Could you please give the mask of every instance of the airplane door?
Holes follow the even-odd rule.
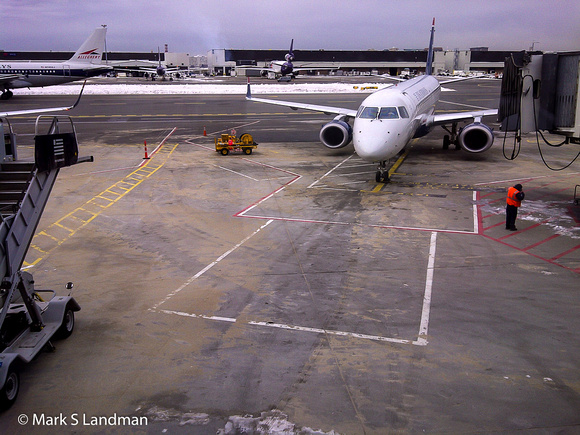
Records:
[[[63,71],[65,77],[69,77],[71,76],[71,72],[70,65],[66,65],[65,63]]]

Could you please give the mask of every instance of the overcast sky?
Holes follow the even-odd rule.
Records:
[[[435,45],[449,50],[485,46],[493,50],[527,50],[534,42],[534,48],[545,51],[580,50],[580,0],[284,0],[2,0],[0,11],[0,50],[15,51],[75,51],[94,29],[104,24],[108,26],[107,45],[108,51],[156,51],[167,43],[170,51],[204,55],[211,48],[261,49],[287,49],[291,38],[295,40],[295,49],[357,50],[398,48],[420,49],[427,48],[432,17],[436,17]]]

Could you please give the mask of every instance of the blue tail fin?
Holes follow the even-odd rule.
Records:
[[[434,41],[435,25],[435,18],[433,18],[430,40],[427,59],[426,70],[426,74],[428,75],[432,75],[433,57],[434,57],[433,46]]]

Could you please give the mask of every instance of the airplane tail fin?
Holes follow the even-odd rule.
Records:
[[[426,70],[426,74],[428,75],[432,75],[432,70],[434,54],[433,49],[434,40],[435,26],[435,18],[433,18],[430,40],[427,59]]]
[[[85,41],[71,58],[67,62],[94,64],[101,64],[105,45],[106,30],[105,26],[94,30],[87,40]]]

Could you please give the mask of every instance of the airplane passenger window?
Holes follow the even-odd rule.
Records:
[[[404,106],[399,106],[398,108],[401,118],[409,118],[408,112]]]
[[[380,112],[379,119],[397,119],[399,118],[396,107],[384,107],[380,109]]]
[[[360,113],[360,118],[367,119],[376,119],[379,111],[379,107],[365,107]]]

